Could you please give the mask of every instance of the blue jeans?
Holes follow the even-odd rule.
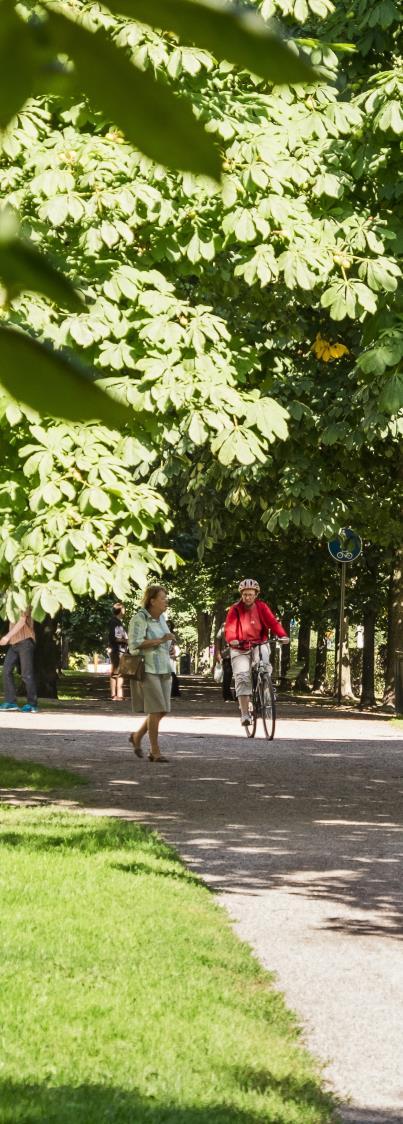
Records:
[[[3,672],[3,680],[5,700],[7,702],[15,704],[17,699],[13,672],[15,668],[19,665],[25,685],[28,705],[37,706],[37,692],[34,671],[34,650],[35,646],[33,640],[27,639],[18,643],[10,645],[7,651],[4,663]]]

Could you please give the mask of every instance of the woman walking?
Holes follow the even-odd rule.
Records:
[[[133,654],[140,652],[144,655],[145,670],[144,679],[140,685],[136,680],[130,679],[133,711],[139,713],[138,688],[142,688],[144,703],[143,709],[147,716],[140,728],[132,733],[129,739],[138,758],[143,756],[141,745],[142,739],[148,731],[150,746],[149,761],[166,763],[167,759],[161,755],[158,740],[159,725],[162,717],[171,710],[171,671],[169,649],[175,638],[169,629],[164,614],[167,607],[167,595],[163,586],[151,585],[145,590],[142,607],[133,616],[129,624],[128,637],[129,652]]]

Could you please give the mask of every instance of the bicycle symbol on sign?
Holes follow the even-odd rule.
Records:
[[[339,561],[352,561],[354,556],[353,555],[350,551],[346,551],[340,550],[342,551],[338,551],[336,556]]]

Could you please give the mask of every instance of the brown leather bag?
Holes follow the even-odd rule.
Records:
[[[125,652],[120,657],[118,674],[126,678],[132,678],[141,682],[144,678],[145,668],[144,656],[140,653],[132,654],[129,652]]]

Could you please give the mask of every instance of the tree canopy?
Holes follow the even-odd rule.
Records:
[[[222,59],[215,44],[201,46],[173,22],[176,5],[169,3],[169,29],[162,30],[161,4],[151,27],[139,2],[104,6],[84,1],[75,9],[78,28],[102,38],[166,93],[174,89],[212,140],[223,166],[222,188],[205,176],[172,170],[132,147],[109,110],[59,84],[30,98],[4,131],[0,164],[0,197],[19,220],[23,237],[67,277],[79,299],[33,294],[16,283],[16,295],[6,291],[1,323],[25,340],[55,349],[70,371],[71,360],[97,372],[95,383],[110,395],[112,425],[114,404],[126,409],[124,430],[51,421],[54,385],[50,380],[40,418],[19,392],[11,396],[11,377],[4,368],[1,489],[3,513],[1,569],[7,612],[17,611],[29,594],[37,617],[71,605],[83,593],[127,595],[132,581],[142,583],[149,568],[174,565],[175,531],[192,527],[202,550],[255,537],[262,542],[297,532],[319,540],[348,520],[372,540],[394,547],[398,534],[403,334],[401,288],[402,218],[400,164],[403,77],[398,39],[399,10],[392,0],[350,6],[342,0],[282,0],[255,5],[265,20],[279,14],[288,36],[315,66],[320,81],[280,86]],[[71,16],[68,0],[51,8]],[[199,10],[190,0],[177,9]]]

